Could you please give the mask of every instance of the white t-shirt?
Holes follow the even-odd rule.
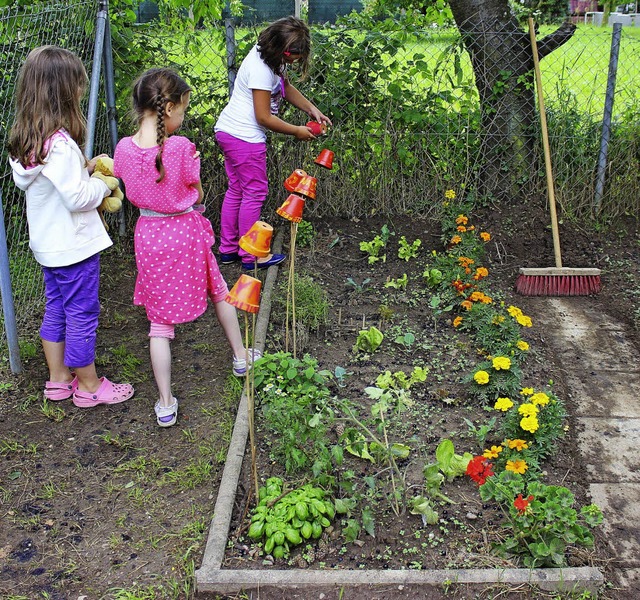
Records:
[[[257,123],[255,116],[252,91],[255,89],[260,90],[268,90],[271,94],[271,114],[277,114],[282,95],[282,85],[281,78],[270,69],[260,56],[256,44],[242,62],[237,74],[232,95],[228,103],[221,113],[214,128],[214,132],[223,132],[250,143],[260,143],[266,141],[266,129]]]

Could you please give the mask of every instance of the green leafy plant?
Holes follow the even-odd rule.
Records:
[[[354,349],[366,352],[374,352],[381,344],[384,338],[384,334],[373,325],[369,329],[360,331],[356,340]]]
[[[408,261],[412,258],[417,257],[419,249],[422,243],[420,239],[416,239],[410,245],[405,236],[401,236],[399,240],[399,244],[398,257],[403,260]]]
[[[329,304],[326,290],[310,275],[304,273],[294,274],[294,286],[296,313],[297,322],[305,325],[311,329],[316,330],[321,326],[326,324],[329,312]],[[278,309],[278,313],[284,315],[286,310],[286,301],[289,282],[285,279],[280,284],[276,301]]]
[[[255,541],[263,542],[263,550],[277,559],[288,557],[291,548],[301,544],[307,540],[320,538],[325,528],[329,527],[336,511],[333,502],[325,497],[324,489],[307,484],[297,489],[287,490],[282,479],[275,477],[270,477],[264,487],[259,488],[259,502],[253,512],[248,536]]]
[[[393,235],[390,231],[387,225],[383,225],[380,234],[375,236],[372,241],[362,241],[359,245],[360,250],[368,254],[368,263],[372,264],[380,260],[386,263],[386,254],[381,254],[382,251],[386,246],[391,235]]]
[[[394,279],[389,279],[384,283],[385,288],[406,289],[408,282],[408,276],[405,272],[401,277]]]
[[[309,221],[303,220],[298,223],[296,235],[296,244],[301,248],[305,248],[311,246],[315,239],[317,235],[317,233],[312,225]]]
[[[348,277],[345,284],[352,286],[357,293],[363,293],[371,280],[370,278],[366,278],[360,283],[356,282],[352,277]]]
[[[583,506],[579,511],[574,508],[575,497],[566,487],[546,485],[538,481],[526,483],[520,475],[508,471],[504,471],[487,479],[480,487],[480,496],[484,502],[495,501],[500,505],[507,518],[510,532],[501,543],[496,544],[496,548],[504,554],[521,557],[525,566],[532,568],[541,567],[561,567],[566,565],[566,549],[568,545],[576,544],[588,547],[593,546],[594,538],[590,529],[600,524],[603,519],[600,509],[594,504]]]

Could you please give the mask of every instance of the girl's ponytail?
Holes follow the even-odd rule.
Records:
[[[166,138],[165,118],[165,108],[168,100],[159,93],[158,94],[156,101],[157,124],[156,128],[157,142],[159,149],[155,159],[156,168],[159,172],[159,176],[156,180],[156,183],[160,183],[165,177],[165,169],[162,161],[162,157],[164,146],[164,142]]]

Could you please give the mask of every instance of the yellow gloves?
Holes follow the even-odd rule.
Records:
[[[96,177],[105,183],[111,191],[110,195],[104,198],[101,204],[97,209],[99,213],[106,230],[108,231],[108,227],[104,218],[103,213],[105,211],[112,213],[120,210],[122,206],[122,202],[124,195],[119,186],[119,180],[113,176],[113,166],[114,162],[112,158],[108,157],[100,157],[97,161],[92,177]]]

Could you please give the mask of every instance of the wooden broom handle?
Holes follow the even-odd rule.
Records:
[[[545,109],[539,60],[533,18],[529,16],[528,21],[536,82],[536,86],[540,116],[545,163],[548,196],[550,211],[553,243],[556,266],[558,268],[562,268],[562,263],[556,207],[555,198],[549,141]]]

